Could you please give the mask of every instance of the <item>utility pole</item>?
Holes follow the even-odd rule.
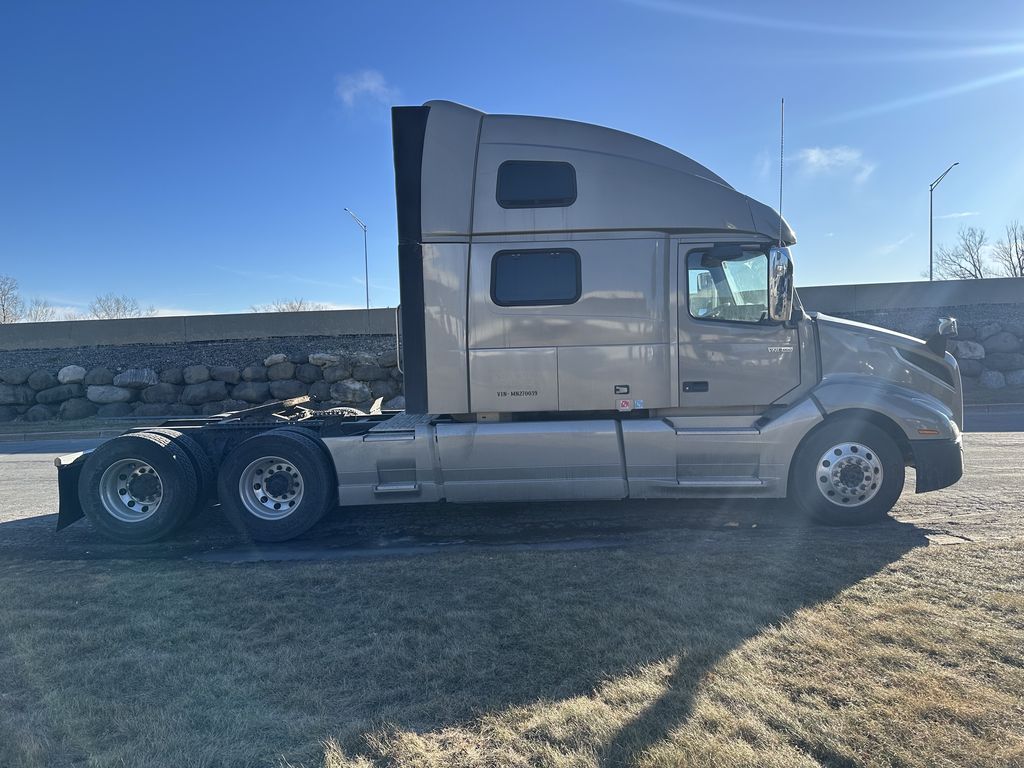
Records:
[[[933,194],[934,190],[953,167],[957,166],[959,162],[954,162],[933,182],[929,186],[929,280],[934,281],[933,244]]]
[[[369,291],[368,272],[367,237],[367,225],[352,211],[346,207],[345,210],[362,230],[364,242],[364,278],[366,298],[366,330],[368,335],[370,332],[370,314]]]

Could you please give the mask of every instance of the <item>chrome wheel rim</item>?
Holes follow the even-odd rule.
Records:
[[[276,456],[265,456],[257,459],[249,464],[241,474],[239,481],[239,494],[245,508],[253,515],[264,520],[279,520],[287,517],[299,506],[304,494],[304,482],[301,473],[291,462]]]
[[[884,474],[881,462],[876,452],[869,447],[859,443],[842,443],[834,446],[824,453],[819,460],[815,470],[815,482],[820,492],[829,502],[845,508],[861,506],[875,497],[881,488]]]
[[[117,520],[128,523],[139,523],[154,516],[164,501],[164,483],[160,476],[152,466],[142,460],[134,458],[125,458],[112,463],[102,474],[99,485],[100,500],[105,511]]]

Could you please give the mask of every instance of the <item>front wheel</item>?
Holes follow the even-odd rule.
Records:
[[[904,458],[898,445],[886,431],[872,423],[849,417],[840,417],[822,424],[803,441],[794,458],[790,476],[791,495],[804,512],[819,522],[836,525],[864,524],[884,519],[902,494],[905,478]]]
[[[228,455],[221,466],[218,481],[218,494],[224,514],[246,537],[259,541],[282,541],[296,537],[312,527],[332,506],[336,497],[337,479],[331,462],[317,441],[300,432],[281,429],[261,434],[246,440]]]

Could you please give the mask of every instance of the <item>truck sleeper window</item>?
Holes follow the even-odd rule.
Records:
[[[766,318],[768,301],[767,280],[768,260],[765,252],[744,250],[733,258],[717,258],[712,250],[691,252],[687,257],[688,277],[689,312],[695,319],[758,323]]]
[[[579,253],[570,249],[502,251],[493,256],[491,271],[491,298],[496,305],[509,307],[518,306],[563,305],[575,303],[581,296],[581,270]]]
[[[566,207],[575,202],[577,194],[575,168],[567,162],[535,161],[505,161],[498,167],[496,197],[501,208],[512,208]]]

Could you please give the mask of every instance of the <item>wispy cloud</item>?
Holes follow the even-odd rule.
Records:
[[[366,99],[379,104],[388,105],[396,101],[399,95],[398,89],[388,83],[384,75],[376,69],[366,69],[337,76],[335,93],[346,107],[353,108],[359,101]]]
[[[801,171],[809,176],[842,174],[851,176],[855,183],[862,184],[869,178],[876,168],[876,164],[865,159],[861,150],[843,145],[834,147],[812,147],[800,149],[796,154],[796,164]]]
[[[896,252],[913,238],[913,234],[908,234],[895,241],[881,245],[874,250],[874,254],[880,256],[887,256]]]
[[[1019,41],[1024,35],[1024,31],[1008,29],[990,30],[936,30],[889,27],[868,27],[822,23],[801,19],[757,15],[732,11],[706,5],[668,0],[626,0],[629,4],[679,16],[739,26],[788,32],[803,32],[819,35],[831,35],[845,37],[882,39],[955,41],[974,40],[1010,40]]]
[[[944,88],[889,101],[842,113],[824,121],[825,124],[833,124],[878,115],[934,101],[942,100],[967,93],[992,87],[1008,82],[1024,78],[1024,67],[1022,67]]]
[[[933,217],[938,220],[955,219],[965,218],[980,215],[980,212],[976,211],[964,211],[960,212],[954,212]]]
[[[757,177],[762,181],[770,177],[774,164],[772,154],[765,150],[761,150],[756,156],[754,161],[756,168]]]

